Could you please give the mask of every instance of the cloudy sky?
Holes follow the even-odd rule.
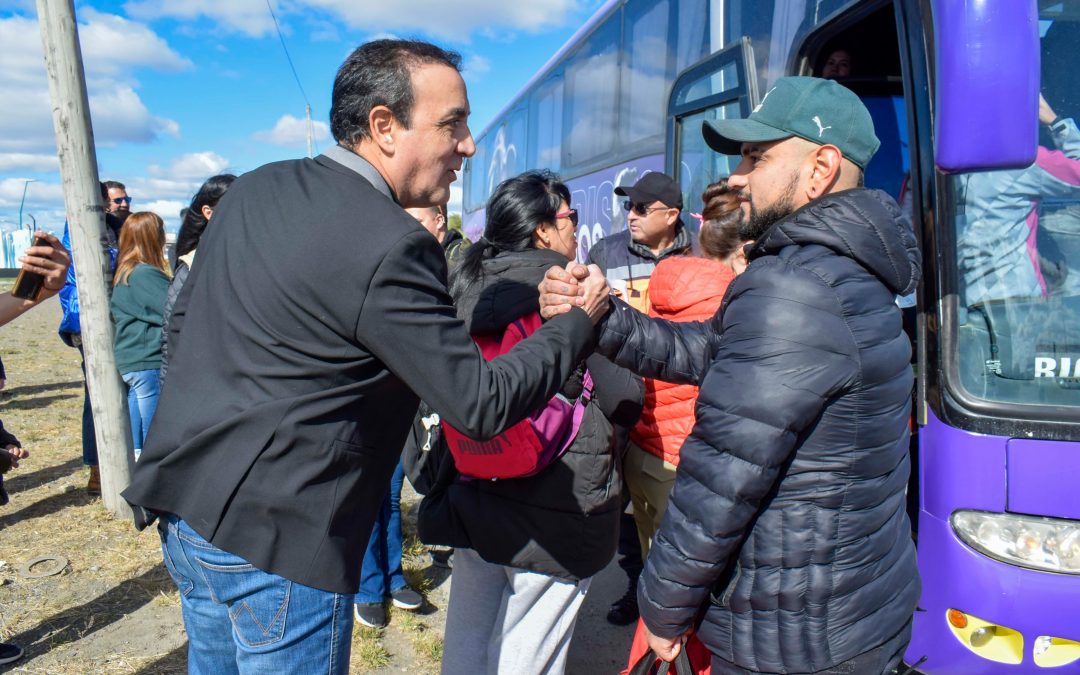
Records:
[[[269,9],[273,9],[313,113],[317,151],[330,143],[327,121],[334,72],[349,51],[368,38],[390,35],[431,39],[462,53],[473,112],[470,124],[477,134],[501,107],[601,4],[600,0],[453,0],[268,0],[235,0],[132,0],[128,2],[75,1],[101,178],[125,182],[135,210],[155,210],[176,228],[179,211],[206,177],[225,171],[241,173],[271,161],[306,155],[305,99],[290,70]],[[62,231],[64,213],[48,90],[35,5],[29,0],[0,0],[0,101],[0,229],[12,229],[18,225],[20,203],[25,187],[24,224],[33,217],[43,229]]]

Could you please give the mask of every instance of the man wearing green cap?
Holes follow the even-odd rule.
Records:
[[[695,427],[680,452],[681,461],[665,517],[654,540],[639,586],[639,604],[650,646],[669,661],[693,629],[712,653],[713,675],[757,673],[886,673],[899,664],[910,635],[910,623],[921,589],[905,504],[912,380],[909,345],[894,297],[914,290],[920,274],[920,257],[911,228],[890,196],[862,187],[863,171],[879,145],[868,111],[855,94],[833,81],[803,77],[778,79],[749,118],[711,121],[704,126],[705,140],[715,151],[743,158],[728,182],[750,206],[745,238],[753,238],[747,270],[732,283],[718,315],[703,323],[679,324],[648,318],[616,300],[599,326],[598,351],[644,376],[701,385]],[[550,317],[575,303],[581,269],[551,270],[541,287],[542,314]]]

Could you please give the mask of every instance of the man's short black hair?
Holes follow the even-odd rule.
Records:
[[[443,49],[426,41],[383,39],[361,45],[348,57],[339,69],[334,82],[330,118],[331,131],[337,143],[351,148],[363,139],[372,137],[368,124],[370,111],[379,104],[388,107],[399,122],[409,129],[414,101],[411,74],[418,65],[442,64],[461,72],[461,57],[459,53]]]
[[[122,190],[126,192],[126,186],[122,183],[115,181],[110,180],[103,183],[106,189],[106,191],[112,189],[117,189]]]

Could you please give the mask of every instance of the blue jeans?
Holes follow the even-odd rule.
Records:
[[[403,467],[400,460],[390,482],[389,490],[384,499],[377,519],[374,524],[362,565],[360,588],[355,601],[362,604],[382,603],[387,595],[407,587],[402,568],[402,553],[403,541],[401,524],[400,499],[404,478]]]
[[[180,593],[183,617],[188,638],[188,672],[192,675],[287,673],[310,673],[347,674],[352,630],[351,594],[340,594],[311,588],[258,569],[246,561],[209,543],[175,515],[165,514],[158,524],[165,564]]]
[[[157,405],[160,393],[160,371],[156,369],[130,372],[122,375],[123,381],[127,384],[128,390],[127,395],[132,434],[135,459],[139,459],[142,447],[145,442]]]
[[[84,377],[84,398],[82,416],[82,437],[83,463],[88,466],[98,466],[98,457],[94,424],[86,378],[85,357],[81,341],[77,343],[82,360],[81,365]]]

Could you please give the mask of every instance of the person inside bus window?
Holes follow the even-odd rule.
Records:
[[[647,317],[614,298],[598,327],[597,351],[640,374],[673,382],[700,384],[694,429],[680,451],[680,464],[664,518],[654,539],[639,585],[639,604],[649,646],[666,662],[674,659],[691,630],[712,651],[712,673],[887,673],[901,663],[922,588],[904,497],[910,472],[908,443],[912,385],[911,350],[894,297],[912,291],[921,276],[921,255],[910,224],[887,193],[863,188],[865,167],[880,146],[869,111],[853,92],[832,80],[788,76],[778,80],[749,118],[708,121],[703,128],[707,144],[715,151],[742,158],[728,182],[750,206],[748,237],[754,239],[747,269],[731,283],[720,311],[706,322],[678,323]],[[541,313],[551,317],[574,306],[581,279],[596,284],[596,270],[549,268],[541,285]]]
[[[1048,198],[1080,198],[1080,133],[1073,118],[1061,118],[1040,94],[1039,120],[1049,131],[1056,149],[1038,146],[1035,163],[1024,169],[973,173],[961,178],[965,218],[958,239],[958,252],[966,306],[1007,299],[1040,298],[1046,294],[1047,286],[1036,248],[1039,201]]]
[[[822,68],[821,77],[827,79],[848,78],[852,73],[852,60],[850,52],[845,48],[839,48],[832,51],[827,58]]]

